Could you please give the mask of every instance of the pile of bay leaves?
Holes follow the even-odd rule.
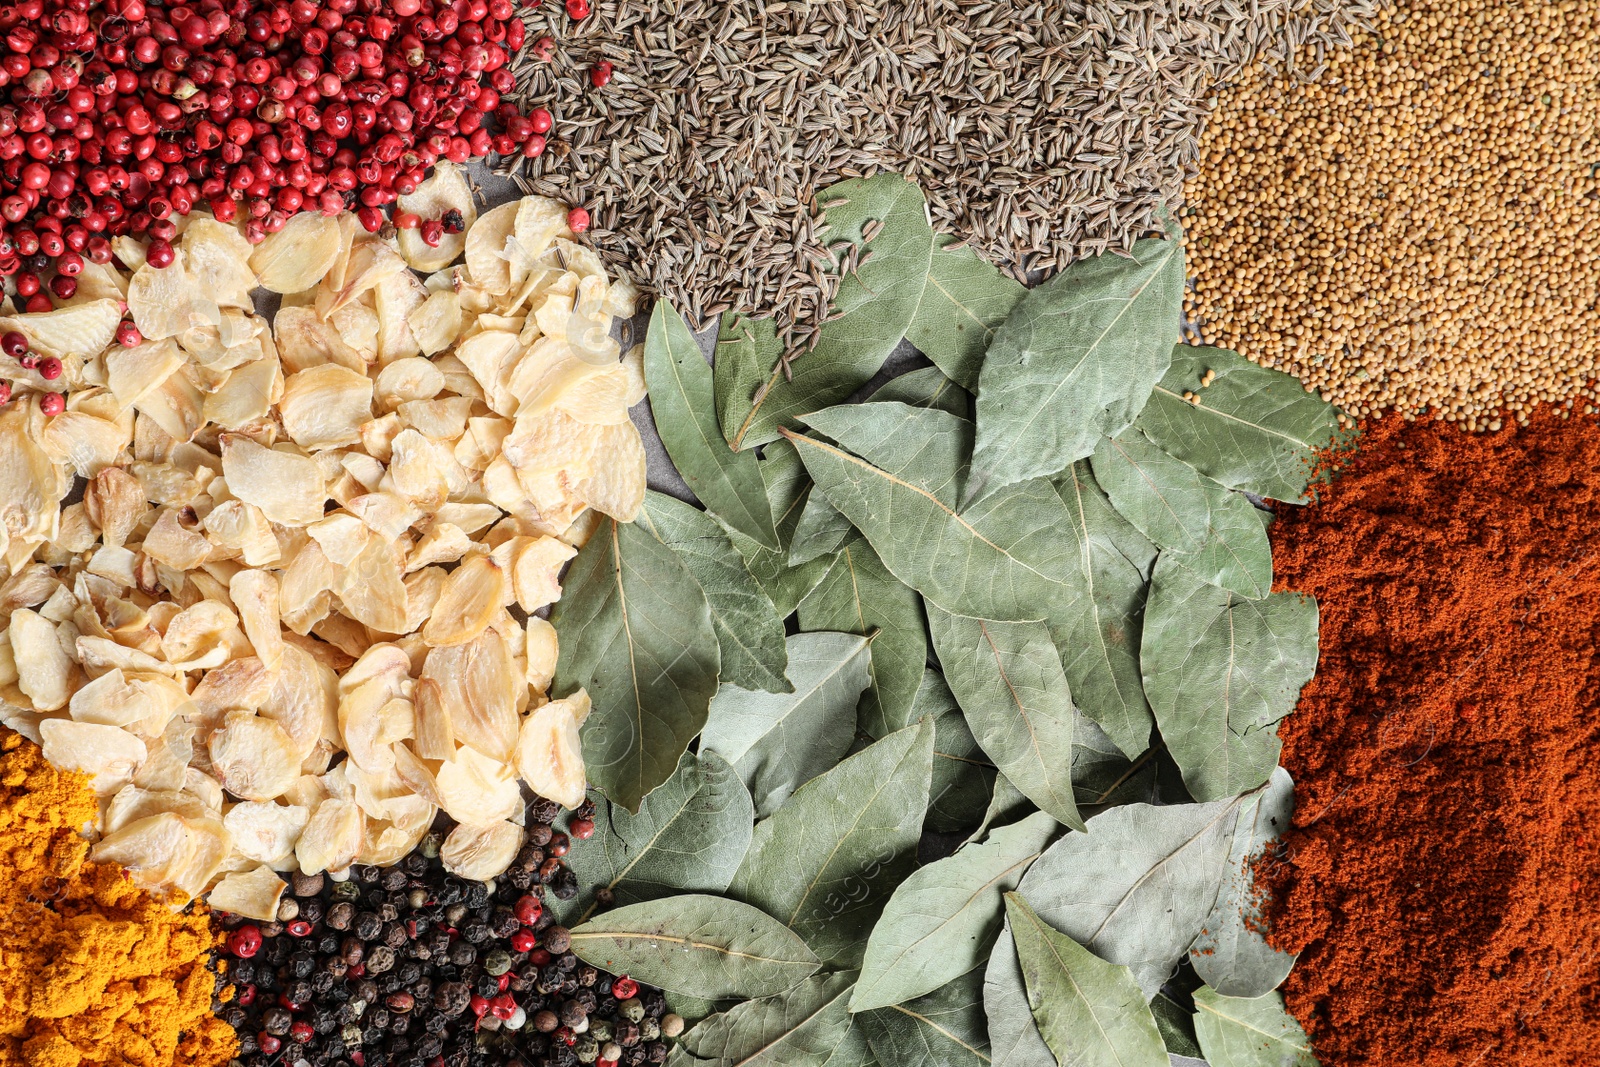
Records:
[[[1303,502],[1318,451],[1338,441],[1337,413],[1291,379],[1221,350],[1177,346],[1185,268],[1177,229],[1025,289],[932,232],[919,189],[893,174],[836,186],[819,198],[843,280],[817,347],[789,361],[762,320],[727,316],[711,368],[678,314],[663,301],[652,315],[644,360],[653,416],[674,464],[705,509],[652,493],[637,524],[605,523],[573,562],[552,621],[564,631],[553,695],[585,687],[594,702],[582,748],[598,801],[596,838],[570,853],[584,894],[559,906],[580,957],[664,988],[693,1025],[673,1053],[673,1064],[923,1067],[1167,1064],[1169,1050],[1228,1067],[1316,1063],[1275,991],[1294,961],[1261,939],[1249,868],[1287,824],[1293,796],[1275,732],[1317,663],[1317,605],[1296,593],[1273,593],[1266,513],[1247,496]],[[848,404],[906,335],[933,361]],[[951,855],[918,866],[927,833],[965,840]]]

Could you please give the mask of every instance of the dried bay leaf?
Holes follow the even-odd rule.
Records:
[[[755,815],[750,796],[730,764],[714,751],[685,752],[674,775],[645,798],[637,814],[598,798],[594,818],[598,831],[592,843],[569,854],[568,863],[578,877],[580,892],[572,901],[551,904],[569,927],[592,912],[595,891],[602,886],[613,891],[617,903],[628,904],[684,892],[719,893],[727,888],[749,848]]]
[[[675,309],[664,299],[658,301],[652,314],[645,344],[644,369],[653,414],[664,445],[680,475],[699,500],[724,523],[764,547],[775,550],[780,546],[754,452],[736,452],[729,448],[718,427],[713,392],[712,373],[694,337]]]
[[[1247,998],[1265,995],[1279,986],[1293,967],[1297,955],[1273,948],[1262,935],[1267,923],[1261,912],[1262,902],[1254,891],[1253,862],[1289,828],[1293,812],[1293,783],[1287,771],[1280,767],[1273,771],[1266,788],[1241,803],[1225,882],[1203,930],[1190,949],[1190,960],[1201,979],[1222,995]]]
[[[1188,792],[1200,801],[1228,797],[1263,784],[1276,765],[1281,747],[1275,725],[1292,711],[1303,685],[1313,676],[1317,660],[1318,612],[1315,600],[1297,593],[1279,593],[1254,601],[1203,582],[1165,553],[1157,562],[1145,616],[1140,658],[1146,691],[1168,749],[1182,771]]]
[[[1090,1067],[1168,1067],[1168,1056],[1145,996],[1129,969],[1103,961],[1073,939],[1049,927],[1016,892],[1005,895],[1008,924],[1014,939],[1029,1003],[1041,1036],[1060,1063]]]
[[[1007,923],[999,933],[985,968],[983,991],[983,999],[993,1067],[1057,1067],[1057,1060],[1039,1032],[1031,1010],[1014,939]]]
[[[1282,501],[1303,502],[1317,471],[1319,451],[1347,443],[1350,435],[1338,427],[1338,410],[1307,389],[1293,376],[1258,365],[1227,349],[1178,345],[1172,352],[1172,363],[1134,424],[1160,447],[1225,486]],[[1214,374],[1209,386],[1200,385],[1208,370]],[[1198,404],[1184,399],[1185,392],[1196,395]]]
[[[797,527],[811,491],[810,481],[795,449],[785,440],[766,445],[760,468],[780,542],[779,551],[767,549],[729,529],[729,538],[744,561],[747,570],[773,603],[780,618],[787,617],[823,577],[832,561],[825,559],[815,559],[796,564],[790,561],[791,545],[798,546]]]
[[[801,787],[777,813],[756,825],[750,848],[728,891],[730,896],[756,905],[800,934],[825,962],[848,964],[859,960],[866,939],[887,896],[913,866],[927,799],[934,735],[931,721],[887,736]]]
[[[797,416],[842,401],[877,373],[914,318],[926,280],[934,239],[921,189],[903,176],[886,172],[872,178],[844,181],[817,193],[830,245],[847,239],[872,255],[853,272],[844,276],[813,348],[791,360],[788,377],[780,361],[773,359],[761,366],[753,391],[741,390],[733,413],[724,408],[723,429],[734,449],[746,449],[772,441]],[[875,221],[880,226],[870,241],[865,231]]]
[[[1272,579],[1271,552],[1264,526],[1247,497],[1230,491],[1162,450],[1134,427],[1115,437],[1103,438],[1090,459],[1094,478],[1118,512],[1155,544],[1179,556],[1190,571],[1210,583],[1250,598],[1261,598],[1270,592]]]
[[[854,1017],[866,1035],[878,1062],[899,1067],[986,1067],[991,1058],[982,1005],[982,970],[975,968],[932,993],[901,1004],[859,1012]]]
[[[982,844],[969,844],[950,856],[918,869],[895,890],[871,934],[850,1006],[855,1012],[902,1003],[933,991],[982,965],[1003,922],[1005,893],[1014,889],[1027,869],[1060,830],[1055,820],[1043,812],[1036,812],[1018,823],[994,830]]]
[[[1195,991],[1195,1028],[1201,1048],[1212,1067],[1316,1067],[1318,1060],[1311,1049],[1309,1039],[1298,1023],[1285,1009],[1281,994],[1273,991],[1252,999],[1223,996],[1205,987]]]
[[[567,574],[564,596],[552,612],[551,624],[583,635],[583,640],[561,641],[552,692],[561,696],[585,688],[594,707],[583,732],[584,760],[592,782],[611,801],[637,813],[645,796],[673,774],[690,741],[703,727],[719,671],[720,653],[706,598],[690,572],[674,552],[640,527],[607,519],[574,559]]]
[[[571,930],[572,951],[585,961],[663,989],[713,999],[764,997],[783,993],[819,970],[820,961],[799,936],[763,911],[739,901],[703,894],[681,894],[667,899],[642,902],[606,911]]]
[[[984,357],[978,385],[976,441],[972,457],[973,475],[969,494],[981,494],[1036,477],[1055,475],[1092,452],[1100,436],[1118,434],[1133,422],[1168,367],[1178,335],[1185,280],[1181,233],[1174,223],[1165,238],[1138,241],[1129,257],[1110,256],[1081,260],[1027,294],[996,333]]]
[[[996,331],[1028,292],[1025,287],[978,256],[971,248],[964,245],[953,247],[954,237],[940,236],[930,260],[927,284],[919,307],[907,331],[907,338],[946,375],[969,391],[977,390],[983,358]]]
[[[874,1061],[861,1028],[853,1022],[846,1007],[855,972],[844,971],[811,977],[780,996],[747,1001],[703,1020],[682,1037],[681,1048],[694,1063],[706,1067],[866,1067]]]
[[[969,421],[972,416],[972,398],[969,392],[943,373],[938,367],[926,367],[912,370],[892,378],[874,391],[868,399],[872,402],[898,402],[919,407],[935,408]]]
[[[713,750],[729,761],[749,789],[759,816],[772,815],[800,785],[835,765],[847,753],[854,731],[857,704],[869,681],[870,648],[868,638],[834,631],[796,634],[787,638],[789,693],[762,693],[724,684],[713,699],[701,740],[702,750]]]
[[[954,616],[930,606],[929,622],[946,680],[964,712],[977,742],[1016,788],[1058,821],[1081,831],[1084,825],[1076,806],[1071,772],[1078,714],[1073,705],[1061,661],[1046,624],[1039,622],[1001,623]]]
[[[1087,832],[1070,834],[1051,846],[1025,875],[1017,890],[1042,919],[1107,961],[1130,967],[1148,998],[1160,988],[1199,933],[1213,907],[1226,873],[1240,798],[1209,803],[1159,806],[1131,804],[1113,808],[1087,820]]]
[[[748,690],[787,692],[792,688],[785,676],[787,659],[783,622],[774,605],[745,567],[729,538],[736,535],[719,526],[712,516],[674,498],[652,491],[647,494],[639,523],[676,552],[705,595],[721,653],[721,681]]]
[[[958,503],[972,447],[973,427],[967,420],[942,409],[918,407],[899,402],[877,402],[862,404],[841,405],[802,416],[801,421],[895,479],[899,479],[953,510]]]

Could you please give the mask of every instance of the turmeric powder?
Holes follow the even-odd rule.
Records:
[[[229,1060],[238,1050],[233,1030],[211,1013],[216,977],[206,964],[219,939],[201,905],[179,913],[137,888],[119,867],[86,862],[89,845],[80,830],[97,819],[96,797],[84,776],[51,768],[37,746],[0,727],[0,838],[9,848],[10,869],[0,871],[0,1067],[214,1067]]]

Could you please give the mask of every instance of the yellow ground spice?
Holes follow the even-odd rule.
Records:
[[[135,887],[118,867],[85,862],[89,846],[79,829],[95,820],[96,799],[84,776],[50,768],[37,746],[0,727],[0,839],[7,848],[0,856],[0,1067],[214,1067],[229,1060],[238,1049],[232,1029],[210,1013],[215,977],[206,965],[210,951],[219,941],[203,908],[179,913]]]
[[[1297,375],[1354,415],[1428,410],[1473,429],[1498,429],[1501,411],[1521,420],[1539,403],[1588,406],[1600,348],[1600,0],[1398,0],[1349,51],[1331,52],[1321,81],[1300,85],[1253,71],[1222,92],[1202,143],[1197,177],[1188,183],[1185,222],[1195,283],[1188,307],[1206,340]]]

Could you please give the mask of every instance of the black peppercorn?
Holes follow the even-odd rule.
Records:
[[[355,868],[355,876],[358,881],[368,885],[376,883],[380,880],[383,873],[381,868],[369,865],[362,865]]]
[[[289,972],[293,978],[308,978],[316,968],[317,962],[315,954],[309,951],[301,951],[293,953],[288,962]]]
[[[287,1034],[293,1023],[293,1017],[289,1011],[281,1007],[274,1007],[267,1010],[263,1017],[263,1028],[270,1034],[280,1037]]]
[[[352,928],[356,937],[363,941],[371,941],[377,938],[382,930],[382,921],[377,914],[370,912],[361,912],[355,916],[354,923]]]
[[[482,975],[475,980],[474,991],[477,995],[490,999],[499,994],[498,980],[494,977],[486,975]]]
[[[408,880],[407,872],[398,868],[391,868],[382,875],[381,883],[384,889],[391,891],[398,890],[406,887]]]
[[[346,937],[341,944],[341,955],[348,965],[353,967],[364,962],[367,946],[363,941],[355,937]]]
[[[544,932],[542,939],[542,946],[552,953],[559,954],[567,952],[571,944],[570,931],[564,926],[557,925],[549,928]]]
[[[449,946],[448,958],[451,963],[460,967],[466,967],[471,965],[476,961],[477,955],[476,946],[465,940],[460,940]]]
[[[319,898],[311,897],[300,902],[299,911],[299,917],[311,923],[316,923],[322,920],[325,914],[323,901]]]
[[[335,902],[328,910],[325,919],[325,925],[334,930],[343,931],[348,929],[353,919],[355,912],[355,908],[348,900]]]
[[[241,1007],[233,1006],[224,1010],[221,1015],[222,1019],[235,1029],[239,1029],[243,1027],[248,1018],[246,1012]]]
[[[320,996],[330,991],[334,983],[334,978],[324,970],[318,970],[310,980],[313,993]]]

